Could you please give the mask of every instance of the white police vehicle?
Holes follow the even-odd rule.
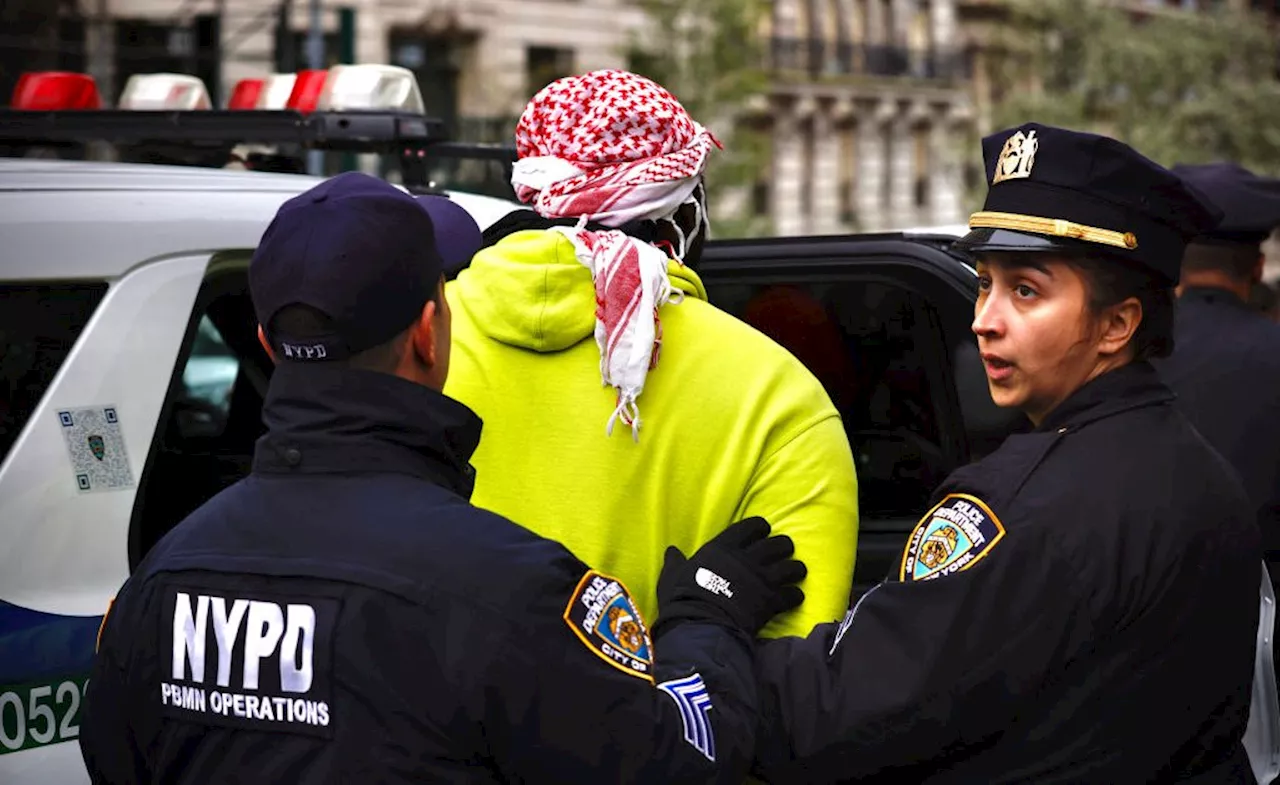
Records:
[[[115,592],[154,542],[195,507],[248,472],[272,365],[256,341],[256,323],[247,290],[247,268],[254,246],[280,203],[318,182],[307,176],[202,167],[0,158],[0,542],[0,784],[87,782],[76,739],[80,706],[102,616]],[[888,572],[934,486],[956,467],[989,451],[1024,421],[992,406],[969,328],[975,291],[973,270],[947,249],[954,235],[950,231],[710,242],[699,269],[713,301],[785,344],[816,373],[842,413],[860,471],[861,529],[856,582],[862,591]],[[312,111],[184,112],[0,112],[0,144],[77,144],[93,138],[165,144],[164,155],[180,157],[191,148],[225,155],[229,140],[396,154],[406,175],[424,154],[444,149],[424,118],[411,112],[336,111],[320,101]],[[1274,682],[1267,677],[1261,687],[1256,764],[1276,772]],[[451,192],[484,227],[516,207],[511,201]],[[381,77],[356,70],[388,105],[421,111],[384,70]],[[200,107],[189,80],[134,93]],[[343,105],[372,111],[376,102],[329,75]],[[268,82],[250,105],[261,106],[262,97],[288,92]],[[269,157],[272,147],[240,148]],[[1269,644],[1259,646],[1269,673]]]
[[[245,469],[270,368],[252,342],[253,321],[246,288],[247,262],[277,206],[320,180],[302,175],[203,168],[0,157],[0,538],[5,544],[0,553],[0,784],[87,782],[76,741],[80,706],[101,619],[110,599],[150,544],[187,511]],[[37,142],[91,138],[112,122],[115,137],[164,136],[198,147],[252,124],[268,144],[310,140],[297,112],[190,112],[191,127],[174,124],[172,113],[83,112],[76,114],[33,112],[0,120],[9,144],[28,131]],[[324,147],[369,152],[406,144],[414,156],[435,138],[398,112],[345,117],[377,127],[361,136],[341,136],[342,115],[323,106],[306,115]],[[484,226],[516,206],[500,199],[450,192]],[[183,81],[168,78],[142,85],[165,96]],[[75,86],[43,85],[47,96]]]

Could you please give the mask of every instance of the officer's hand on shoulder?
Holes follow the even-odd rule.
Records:
[[[688,558],[675,546],[668,547],[657,588],[658,616],[653,632],[655,638],[679,622],[704,622],[737,628],[753,637],[775,615],[798,606],[804,599],[803,591],[796,584],[806,576],[804,563],[790,557],[795,552],[792,540],[786,535],[770,536],[771,526],[763,518],[753,517],[732,524]]]

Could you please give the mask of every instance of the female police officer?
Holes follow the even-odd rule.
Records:
[[[1013,436],[985,460],[958,470],[936,491],[935,504],[911,533],[898,571],[862,597],[839,625],[822,625],[809,636],[764,643],[758,665],[767,719],[756,767],[770,781],[1054,782],[1253,781],[1240,741],[1247,719],[1258,611],[1260,545],[1239,481],[1172,404],[1173,396],[1145,360],[1170,349],[1172,294],[1186,240],[1213,225],[1220,216],[1175,176],[1116,140],[1029,123],[983,140],[990,193],[961,244],[976,255],[979,289],[973,325],[995,403],[1024,411],[1035,431]]]

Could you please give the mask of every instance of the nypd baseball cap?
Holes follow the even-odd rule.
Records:
[[[1029,122],[986,137],[981,144],[989,187],[983,209],[970,217],[970,233],[954,245],[975,254],[992,251],[1100,253],[1142,269],[1170,286],[1178,282],[1184,248],[1193,238],[1216,227],[1223,214],[1202,192],[1124,143],[1108,137]]]
[[[249,265],[249,285],[256,316],[268,341],[280,359],[314,361],[342,359],[387,342],[414,323],[435,294],[443,269],[431,216],[415,198],[384,181],[357,171],[334,176],[284,203],[264,233]],[[308,306],[327,316],[333,326],[327,334],[316,336],[292,336],[277,330],[272,321],[283,308],[296,305]]]
[[[436,246],[444,271],[449,278],[469,265],[471,258],[483,247],[483,236],[479,225],[466,209],[448,196],[440,194],[415,196],[419,204],[430,216],[433,223]]]

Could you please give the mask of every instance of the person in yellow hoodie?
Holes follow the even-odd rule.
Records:
[[[853,459],[841,419],[819,381],[791,354],[754,329],[711,305],[694,267],[707,231],[703,169],[716,141],[662,86],[628,71],[606,70],[560,79],[536,94],[519,120],[513,186],[531,210],[518,210],[488,229],[485,246],[446,289],[453,314],[452,368],[445,393],[468,404],[486,423],[486,436],[473,458],[477,473],[473,501],[557,541],[628,586],[645,618],[654,618],[658,576],[671,546],[690,554],[737,519],[759,515],[794,540],[796,557],[808,564],[804,604],[766,626],[763,636],[806,635],[815,624],[837,620],[848,607],[857,543],[857,488]],[[710,591],[732,591],[732,587],[704,586]]]

